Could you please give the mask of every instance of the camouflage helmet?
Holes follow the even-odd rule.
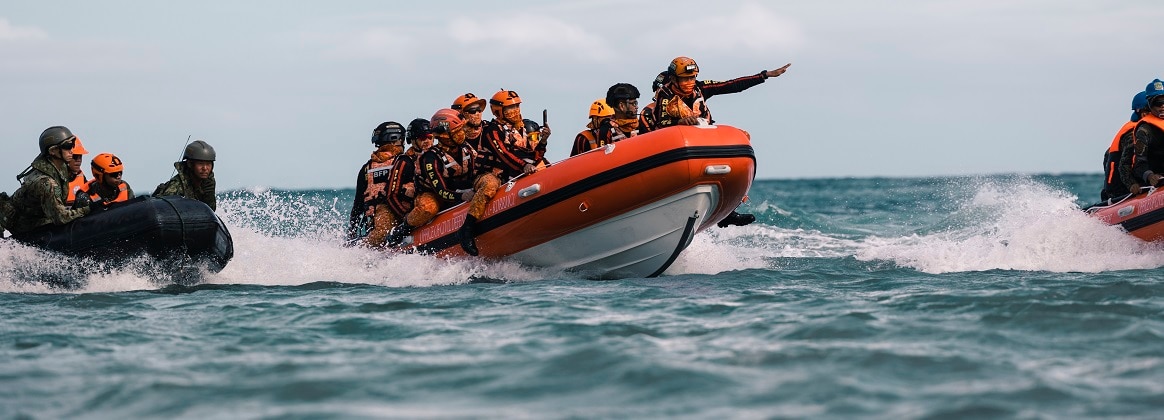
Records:
[[[197,140],[186,146],[183,156],[183,160],[193,160],[210,161],[212,162],[216,160],[216,154],[212,146],[201,140]]]
[[[43,131],[39,138],[39,146],[41,154],[47,154],[47,152],[50,147],[60,145],[71,140],[74,140],[76,137],[69,129],[63,126],[52,126]]]

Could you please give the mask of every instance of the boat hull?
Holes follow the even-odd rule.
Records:
[[[1120,226],[1133,236],[1148,242],[1164,240],[1164,191],[1155,189],[1143,194],[1131,197],[1112,205],[1093,207],[1087,210],[1095,217],[1106,223]]]
[[[113,205],[108,209],[83,217],[65,225],[48,227],[20,235],[14,235],[13,239],[34,246],[72,256],[91,258],[116,264],[144,254],[164,262],[203,267],[212,272],[220,272],[234,255],[233,241],[225,225],[209,207],[200,201],[174,196],[156,198],[144,196]]]
[[[590,278],[653,277],[663,272],[690,242],[693,235],[723,219],[745,198],[755,174],[755,158],[747,133],[730,126],[674,127],[641,135],[561,161],[539,172],[512,180],[491,200],[475,231],[481,258],[511,258],[528,265],[577,271]],[[465,256],[456,234],[464,219],[467,206],[460,205],[442,213],[430,223],[415,230],[405,248],[447,256]]]

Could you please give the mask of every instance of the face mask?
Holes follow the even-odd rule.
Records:
[[[463,144],[466,139],[466,135],[465,130],[461,129],[455,129],[450,135],[452,140],[454,144],[459,145]]]
[[[676,85],[680,93],[684,95],[689,95],[693,94],[693,90],[696,84],[695,78],[690,78],[690,79],[678,81]]]
[[[515,126],[519,126],[523,125],[523,119],[521,115],[520,108],[516,106],[504,108],[502,112],[504,120],[509,123]]]

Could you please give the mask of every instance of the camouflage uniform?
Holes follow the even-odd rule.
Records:
[[[68,174],[67,167],[54,165],[48,156],[40,155],[32,163],[30,169],[17,178],[22,180],[22,185],[12,196],[13,216],[6,227],[15,236],[32,231],[37,228],[48,225],[63,225],[89,214],[89,208],[72,209],[65,204],[69,191],[61,186],[67,186],[71,178]]]
[[[208,205],[212,210],[216,210],[215,183],[213,171],[208,179],[204,180],[197,187],[193,182],[198,179],[187,172],[184,162],[180,161],[174,164],[177,171],[176,175],[167,182],[159,185],[152,195],[156,197],[161,196],[180,196],[201,201]]]

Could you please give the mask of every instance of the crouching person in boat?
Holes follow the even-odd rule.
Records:
[[[614,142],[610,117],[614,115],[613,109],[609,107],[604,99],[597,99],[591,105],[589,113],[590,122],[587,124],[586,129],[576,135],[573,147],[570,156],[574,156],[588,151],[604,147],[609,144]]]
[[[216,157],[214,149],[207,143],[201,140],[196,140],[185,147],[182,161],[173,163],[177,173],[168,181],[158,186],[152,195],[156,197],[163,196],[180,196],[201,201],[209,206],[212,210],[216,210],[215,181],[213,170]]]
[[[655,93],[652,119],[656,129],[679,125],[714,124],[710,111],[706,105],[706,100],[714,95],[736,93],[757,85],[772,77],[778,77],[787,71],[789,64],[774,70],[765,70],[754,75],[742,77],[722,82],[696,80],[700,69],[693,59],[681,56],[672,60],[664,76],[665,80],[659,90]],[[753,215],[739,213],[734,210],[716,225],[723,228],[732,225],[743,226],[756,221]]]
[[[115,155],[108,153],[103,153],[95,156],[91,162],[91,171],[93,178],[86,186],[85,190],[89,195],[90,201],[104,206],[115,203],[127,201],[134,196],[132,189],[129,184],[122,179],[124,168],[123,162]]]
[[[433,137],[428,119],[418,118],[410,122],[405,137],[406,142],[411,145],[407,150],[394,157],[389,175],[388,174],[386,201],[389,208],[396,218],[396,224],[402,223],[413,209],[416,198],[419,191],[417,161],[422,154],[433,146]]]
[[[468,144],[480,153],[482,149],[482,142],[484,131],[483,111],[486,104],[485,100],[476,96],[472,93],[466,93],[456,98],[450,108],[457,111],[461,119],[465,121],[466,143]]]
[[[418,177],[416,181],[422,192],[416,197],[413,208],[402,223],[392,230],[388,242],[390,246],[399,245],[414,229],[427,223],[440,211],[464,202],[469,202],[469,208],[463,224],[458,233],[460,245],[468,255],[478,255],[474,231],[476,223],[484,214],[486,205],[497,192],[501,181],[478,163],[476,152],[466,142],[465,124],[457,112],[451,109],[442,109],[435,113],[430,122],[430,128],[435,136],[437,143],[420,155],[418,162]]]
[[[73,160],[76,138],[67,127],[53,126],[43,131],[39,139],[40,153],[29,166],[16,177],[22,184],[13,194],[4,212],[7,219],[3,227],[13,234],[13,238],[18,239],[41,228],[57,225],[63,225],[89,214],[91,208],[86,205],[73,208],[66,204],[69,193],[68,184],[75,176],[69,173],[69,163]]]
[[[376,148],[358,173],[354,200],[349,220],[348,245],[361,241],[369,247],[382,247],[389,231],[397,224],[399,219],[388,206],[387,197],[388,178],[393,166],[394,158],[402,153],[405,134],[404,126],[394,121],[380,123],[373,131],[371,141]]]
[[[526,123],[530,120],[523,119],[520,108],[521,100],[516,92],[502,89],[489,100],[491,112],[495,118],[485,127],[481,148],[488,157],[490,167],[494,175],[502,180],[508,180],[523,174],[531,174],[545,167],[548,162],[544,158],[547,148],[547,142],[551,132],[548,125],[535,128]]]
[[[1101,191],[1101,199],[1107,204],[1131,193],[1138,193],[1140,189],[1140,184],[1131,173],[1131,165],[1134,155],[1134,131],[1138,123],[1148,111],[1148,104],[1145,92],[1140,92],[1133,96],[1132,105],[1133,113],[1129,121],[1124,124],[1116,134],[1104,156],[1103,164],[1104,174],[1104,185]]]
[[[1143,185],[1157,187],[1164,187],[1164,82],[1157,79],[1147,85],[1145,92],[1149,112],[1143,116],[1136,126],[1133,137],[1135,154],[1133,158],[1132,171],[1135,180],[1143,181]]]

